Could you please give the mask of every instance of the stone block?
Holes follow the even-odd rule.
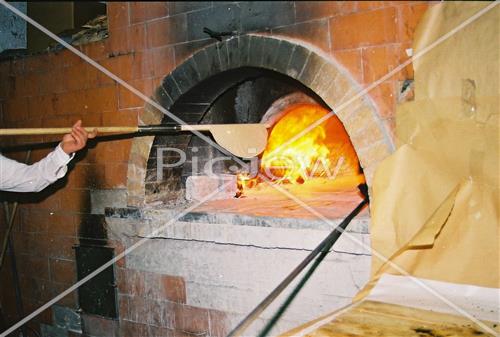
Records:
[[[311,89],[312,89],[321,97],[327,94],[329,90],[333,85],[339,73],[338,69],[331,64],[327,63],[322,70],[315,79],[311,85]]]
[[[309,49],[297,45],[294,50],[286,70],[287,75],[293,78],[298,78],[308,59],[311,53]]]
[[[250,42],[248,60],[248,65],[256,67],[260,67],[262,63],[263,57],[263,53],[262,53],[265,43],[267,39],[263,38],[259,36],[251,36],[250,38]]]
[[[174,45],[173,48],[175,56],[175,60],[177,64],[181,64],[186,59],[190,57],[195,53],[201,50],[209,45],[214,43],[214,39],[208,38],[202,40],[192,41]]]
[[[215,44],[206,48],[205,51],[207,56],[208,66],[208,73],[211,75],[216,74],[222,71],[218,50]]]
[[[227,44],[226,42],[220,42],[215,45],[219,55],[219,58],[222,72],[228,69],[229,69],[229,57],[228,53]]]
[[[236,54],[239,61],[238,67],[239,66],[244,66],[248,65],[249,46],[250,42],[250,36],[247,35],[238,37],[238,53]]]
[[[144,110],[140,114],[138,118],[139,125],[147,125],[156,124],[160,123],[164,115],[164,113],[156,107],[148,103],[146,103]],[[168,110],[173,102],[172,100],[164,90],[161,86],[156,90],[153,100],[157,103],[164,108]]]
[[[266,44],[265,42],[264,47],[262,53],[263,53],[262,66],[269,69],[274,63],[275,58],[276,60],[278,50],[282,40],[278,39],[270,38],[265,38]]]
[[[316,53],[311,53],[306,64],[305,65],[303,71],[297,79],[305,85],[309,87],[312,83],[322,68],[322,67],[328,62]]]
[[[165,91],[173,101],[177,100],[181,95],[182,93],[178,85],[172,76],[166,76],[164,80],[163,81],[162,86]]]
[[[225,185],[219,192],[211,197],[210,200],[227,199],[235,197],[237,190],[237,179],[235,175],[213,175],[209,176],[191,176],[186,179],[186,199],[192,201],[198,201],[202,200],[215,191]]]
[[[226,47],[228,55],[228,68],[231,69],[236,68],[239,66],[240,62],[240,56],[238,52],[239,44],[239,39],[235,37],[233,37],[227,40],[226,41]]]
[[[172,76],[174,77],[175,81],[178,85],[181,92],[183,94],[185,93],[199,82],[199,75],[194,62],[188,60],[172,72]]]
[[[356,149],[360,149],[370,145],[371,144],[384,140],[384,135],[382,131],[381,126],[376,123],[373,123],[368,126],[355,134],[350,134],[350,139]]]
[[[377,123],[374,114],[374,110],[367,108],[361,108],[353,113],[346,119],[343,120],[344,126],[349,135],[354,135],[365,129],[369,126]]]
[[[193,55],[193,59],[196,64],[197,69],[199,73],[199,76],[200,80],[206,79],[206,78],[210,76],[211,73],[207,55],[205,50],[201,50]]]
[[[368,147],[357,151],[360,161],[362,167],[369,167],[374,164],[379,163],[384,159],[391,154],[392,150],[385,140],[383,140]]]
[[[287,41],[282,40],[276,53],[276,56],[273,61],[270,65],[271,69],[282,73],[286,73],[287,67],[295,45]]]

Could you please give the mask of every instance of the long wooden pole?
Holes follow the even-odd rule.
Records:
[[[65,128],[20,128],[0,129],[0,136],[15,135],[48,135],[65,134],[71,132],[71,128],[67,127]],[[85,127],[85,131],[91,132],[95,130],[100,134],[105,133],[131,133],[136,132],[140,129],[137,127]]]

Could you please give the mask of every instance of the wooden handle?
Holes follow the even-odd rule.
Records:
[[[202,124],[198,125],[181,125],[181,130],[184,131],[211,131],[211,126],[212,128],[213,124]]]
[[[71,132],[71,128],[20,128],[0,129],[0,136],[13,135],[48,135],[65,134]],[[86,132],[91,132],[95,130],[99,133],[132,133],[138,131],[138,127],[85,127]]]

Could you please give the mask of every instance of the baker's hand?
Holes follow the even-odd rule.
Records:
[[[73,126],[70,134],[64,135],[61,143],[61,147],[65,153],[69,154],[73,153],[82,149],[86,146],[87,139],[96,137],[97,131],[95,130],[89,134],[82,126],[81,120],[78,120]]]

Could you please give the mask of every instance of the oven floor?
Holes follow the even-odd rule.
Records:
[[[262,183],[258,187],[247,190],[241,198],[214,200],[206,202],[195,209],[194,212],[215,213],[234,213],[252,216],[264,216],[294,218],[316,219],[318,217],[307,209],[308,206],[329,219],[336,219],[343,218],[353,210],[363,199],[357,189],[352,189],[352,183],[349,187],[337,185],[334,192],[331,185],[320,179],[315,180],[301,185],[279,185],[285,190],[297,198],[294,201],[290,197],[270,186]],[[368,208],[365,208],[360,214],[361,217],[368,217]]]

